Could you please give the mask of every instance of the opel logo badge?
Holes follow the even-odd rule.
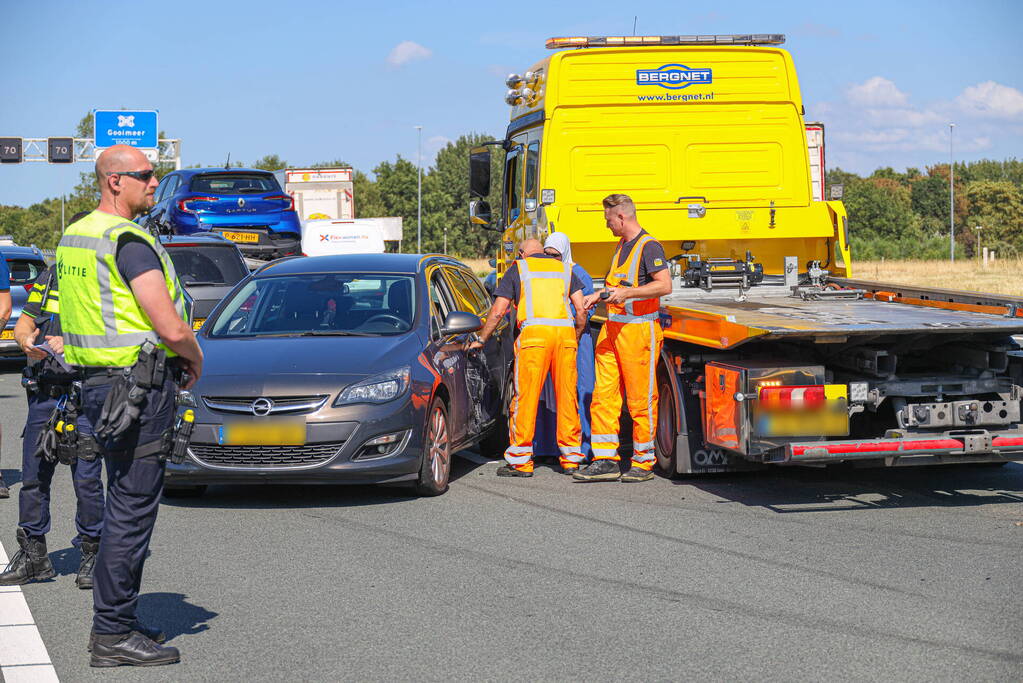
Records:
[[[245,202],[244,198],[240,198],[236,201],[239,208],[240,208],[244,207],[246,202]]]
[[[250,406],[250,409],[253,415],[258,416],[266,416],[271,412],[274,406],[274,401],[268,398],[263,397],[253,400]]]

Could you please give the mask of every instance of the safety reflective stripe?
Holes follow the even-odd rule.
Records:
[[[642,260],[642,252],[646,243],[654,239],[649,235],[643,235],[640,239],[634,246],[630,255],[631,262],[629,272],[629,281],[633,283],[633,286],[639,286],[638,279],[639,266]],[[628,300],[624,306],[627,314],[634,315],[634,304],[635,300]]]
[[[608,320],[613,322],[626,324],[637,323],[643,323],[654,322],[658,320],[659,314],[656,312],[639,315],[615,314],[608,314]]]
[[[117,345],[130,346],[138,346],[146,341],[150,341],[156,344],[160,341],[155,332],[144,332],[124,333],[110,337],[106,335],[85,335],[64,332],[63,336],[65,343],[81,348],[109,348],[114,340]]]
[[[633,444],[634,450],[641,451],[651,450],[654,446],[654,441],[649,441],[647,442],[637,442]]]
[[[521,323],[520,328],[524,328],[530,325],[541,325],[557,327],[574,327],[572,320],[561,319],[539,318],[528,318]]]
[[[562,460],[574,463],[580,463],[585,459],[581,451],[581,447],[577,446],[559,446]]]
[[[656,425],[655,416],[653,408],[653,401],[655,390],[655,371],[657,359],[657,350],[656,330],[655,326],[652,322],[649,327],[650,339],[650,353],[648,361],[649,374],[647,396],[647,419],[651,437],[655,434]],[[653,445],[651,440],[650,445],[644,447],[652,449]]]
[[[617,434],[606,435],[600,434],[591,434],[591,444],[602,443],[609,443],[618,444],[619,439]]]
[[[518,447],[511,446],[506,449],[504,458],[509,464],[516,465],[520,465],[529,462],[532,458],[532,446]]]
[[[592,448],[595,460],[604,459],[612,459],[616,460],[620,458],[617,453],[617,449],[597,448]]]

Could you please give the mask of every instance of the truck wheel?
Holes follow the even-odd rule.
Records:
[[[675,392],[668,378],[659,372],[658,381],[658,407],[657,428],[655,438],[655,454],[657,466],[669,478],[674,478],[677,474],[677,444]]]
[[[431,404],[427,418],[426,437],[419,478],[415,488],[418,494],[424,496],[435,496],[443,494],[448,488],[451,466],[451,442],[447,408],[440,397],[435,397]]]

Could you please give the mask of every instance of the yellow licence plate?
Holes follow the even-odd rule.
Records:
[[[193,330],[199,330],[205,322],[205,318],[198,318],[193,321]]]
[[[14,340],[14,330],[4,330],[0,332],[0,340]]]
[[[259,235],[256,233],[225,231],[221,233],[225,238],[236,242],[253,243],[258,243],[259,239]]]
[[[221,426],[219,430],[219,441],[221,445],[304,445],[306,436],[306,426],[304,422],[284,421],[275,421],[267,423],[229,423]]]

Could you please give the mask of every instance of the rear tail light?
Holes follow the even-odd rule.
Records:
[[[185,199],[179,200],[177,204],[179,210],[189,213],[195,214],[197,211],[188,207],[189,204],[193,202],[215,202],[219,201],[219,197],[191,197]]]
[[[266,200],[281,200],[287,203],[283,206],[282,205],[282,210],[286,211],[290,211],[294,210],[294,201],[292,196],[286,195],[275,195],[271,196],[265,197]]]
[[[762,386],[759,390],[759,399],[762,407],[774,409],[793,408],[801,407],[806,408],[822,406],[826,403],[825,385],[810,385],[808,386]]]

